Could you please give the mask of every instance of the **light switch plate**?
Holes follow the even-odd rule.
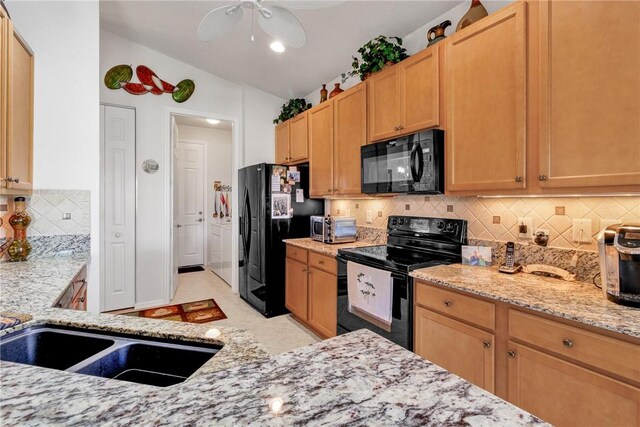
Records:
[[[572,234],[572,241],[579,243],[591,243],[592,238],[591,227],[591,219],[573,219]]]
[[[371,209],[367,209],[366,214],[366,222],[370,224],[373,222],[373,214]]]
[[[518,237],[521,239],[529,239],[529,240],[533,239],[533,230],[534,230],[532,218],[526,217],[521,217],[519,218],[518,218],[516,227],[518,227]],[[527,228],[527,232],[525,233],[521,233],[519,232],[519,228],[523,223]]]

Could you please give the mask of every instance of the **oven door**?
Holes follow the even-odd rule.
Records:
[[[368,329],[413,352],[413,282],[407,274],[392,271],[393,289],[393,298],[391,331],[389,332],[349,312],[348,307],[347,266],[347,259],[340,255],[337,257],[338,263],[338,288],[337,311],[337,331],[338,335],[362,329]],[[379,266],[359,261],[360,264],[379,269]]]
[[[361,152],[362,192],[366,194],[393,193],[407,193],[411,188],[414,181],[414,172],[419,172],[419,169],[412,170],[412,164],[415,165],[414,145],[412,136],[395,140],[363,146]]]
[[[325,218],[322,216],[311,216],[311,226],[310,235],[312,239],[317,241],[324,242],[325,240]]]

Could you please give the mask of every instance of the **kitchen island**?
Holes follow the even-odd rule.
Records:
[[[0,419],[7,425],[213,425],[446,425],[459,424],[482,425],[527,425],[544,423],[516,407],[369,331],[362,330],[268,358],[247,332],[233,328],[219,328],[223,335],[216,340],[208,340],[202,335],[212,326],[102,314],[96,314],[49,308],[64,286],[84,264],[82,258],[32,261],[22,264],[0,265],[3,289],[10,286],[6,301],[3,291],[1,309],[21,310],[34,315],[35,319],[26,325],[45,322],[156,336],[223,343],[224,348],[189,379],[178,385],[162,388],[4,362],[0,363],[0,380],[3,392],[0,401]]]

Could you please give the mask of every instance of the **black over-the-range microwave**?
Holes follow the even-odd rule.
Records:
[[[400,193],[444,194],[444,130],[428,130],[422,132],[402,137],[397,139],[368,145],[361,147],[361,187],[362,193],[369,194]]]

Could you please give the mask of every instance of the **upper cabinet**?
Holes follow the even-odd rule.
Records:
[[[449,37],[445,46],[446,88],[446,162],[447,191],[520,189],[525,187],[526,155],[526,4],[519,1]]]
[[[0,194],[29,194],[32,189],[33,165],[33,103],[34,59],[33,52],[13,27],[4,10],[0,7],[0,102],[1,107],[0,120],[2,132],[0,134]]]
[[[412,133],[429,128],[438,126],[440,122],[440,45],[436,45],[418,53],[403,61],[370,77],[366,82],[368,87],[368,113],[369,141],[374,142]]]
[[[277,125],[275,129],[275,162],[281,164],[296,164],[308,161],[308,137],[307,114],[306,112]]]
[[[309,111],[310,181],[310,193],[312,197],[317,197],[339,195],[353,195],[361,193],[360,147],[366,144],[366,110],[367,88],[365,84],[360,84],[323,103]]]
[[[538,9],[539,48],[538,59],[540,73],[538,90],[540,107],[539,168],[535,176],[542,188],[640,185],[640,1],[591,2],[587,1],[541,1],[535,4]]]

